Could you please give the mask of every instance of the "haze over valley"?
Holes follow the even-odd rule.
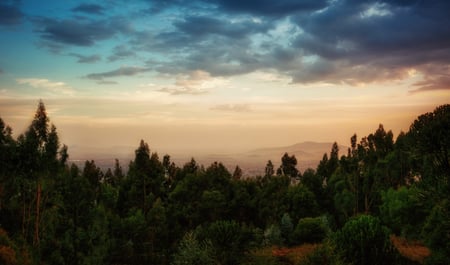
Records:
[[[238,153],[233,153],[219,152],[213,153],[193,151],[191,153],[187,152],[161,152],[157,149],[150,148],[152,152],[157,152],[160,158],[167,154],[170,155],[172,161],[179,166],[181,166],[193,158],[200,164],[207,166],[215,162],[221,162],[232,172],[237,165],[243,170],[243,175],[247,177],[252,176],[260,176],[264,175],[264,170],[268,160],[271,160],[275,167],[279,167],[281,163],[281,158],[286,152],[291,155],[295,155],[298,161],[298,169],[302,172],[308,168],[315,169],[325,153],[330,153],[333,142],[325,143],[313,142],[309,141],[288,146],[265,148],[256,149]],[[109,149],[99,150],[94,148],[78,149],[71,150],[71,155],[69,160],[82,167],[86,160],[94,160],[98,166],[104,170],[114,167],[115,159],[119,159],[120,162],[125,165],[134,158],[134,150],[138,147],[128,146],[117,146]],[[348,147],[340,145],[341,154],[346,154]]]

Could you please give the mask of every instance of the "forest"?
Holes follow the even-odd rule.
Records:
[[[281,166],[275,169],[273,161],[267,161],[263,176],[243,177],[239,166],[230,171],[219,161],[208,165],[199,165],[194,158],[182,165],[173,164],[169,155],[158,156],[143,139],[137,145],[134,158],[130,163],[116,160],[114,168],[102,171],[94,161],[86,161],[83,168],[69,162],[69,151],[67,146],[60,143],[56,126],[51,123],[43,102],[39,101],[34,117],[26,131],[15,138],[10,127],[0,118],[0,264],[64,264],[77,265],[100,264],[134,265],[141,264],[219,264],[223,265],[244,264],[441,264],[450,264],[450,105],[437,106],[434,111],[418,116],[411,124],[409,130],[396,136],[380,124],[374,132],[365,137],[350,136],[347,150],[340,150],[335,142],[316,168],[299,172],[296,157],[287,153],[280,157]]]

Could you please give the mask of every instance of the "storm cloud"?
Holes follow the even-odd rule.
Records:
[[[0,26],[12,26],[20,24],[22,22],[24,15],[20,8],[15,4],[0,3]]]
[[[101,54],[111,62],[131,60],[147,63],[147,67],[164,74],[181,74],[199,70],[207,72],[213,76],[229,76],[246,74],[256,71],[275,71],[291,78],[292,83],[308,84],[312,83],[355,84],[372,83],[405,79],[412,71],[422,76],[423,80],[414,84],[411,90],[424,91],[450,88],[449,78],[450,46],[450,2],[442,0],[419,1],[415,0],[382,1],[366,0],[339,0],[335,1],[319,0],[242,1],[232,0],[195,0],[191,1],[177,0],[162,1],[144,1],[147,5],[122,14],[117,6],[114,15],[108,15],[104,4],[81,4],[71,9],[72,13],[81,13],[87,16],[83,20],[72,16],[61,19],[47,17],[33,18],[35,31],[50,49],[62,49],[66,46],[97,47],[103,41],[118,40],[113,47],[108,47],[109,54]],[[84,58],[76,56],[80,62],[95,62],[95,58]],[[11,23],[20,20],[20,10],[16,10],[16,19],[10,18]],[[96,79],[98,74],[86,75],[91,79]]]

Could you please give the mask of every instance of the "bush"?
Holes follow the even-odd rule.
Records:
[[[327,235],[330,230],[327,224],[326,217],[316,217],[314,218],[308,217],[300,219],[295,229],[294,234],[294,239],[295,243],[312,243],[321,242]]]
[[[284,242],[284,240],[282,236],[281,231],[278,225],[272,225],[266,229],[264,233],[264,245],[269,246],[275,245],[280,246],[282,246]]]
[[[282,217],[280,224],[280,230],[282,238],[283,238],[286,245],[291,245],[292,241],[292,236],[294,229],[290,215],[287,213],[285,213]]]
[[[430,214],[427,218],[422,231],[423,236],[427,245],[432,251],[432,255],[426,260],[426,264],[450,264],[450,200],[444,200],[438,204],[434,206]]]
[[[199,227],[196,232],[198,233],[198,239],[205,240],[210,242],[218,262],[224,265],[239,264],[242,259],[248,252],[250,250],[251,244],[254,239],[253,233],[250,228],[245,227],[234,221],[227,221],[221,220],[212,223],[206,227],[203,228]]]
[[[336,254],[332,245],[327,242],[321,246],[317,248],[303,260],[300,264],[301,265],[345,265],[346,263],[342,260],[340,256]]]
[[[401,235],[404,237],[415,238],[419,237],[420,227],[423,222],[423,218],[426,214],[420,204],[417,190],[413,188],[402,187],[397,190],[390,188],[389,190],[381,192],[382,202],[380,209],[380,215],[383,222],[385,224],[396,234]]]
[[[177,251],[174,256],[173,265],[202,265],[215,264],[215,261],[210,241],[199,242],[193,232],[188,232],[183,238],[179,244]]]
[[[382,226],[378,218],[367,215],[360,215],[348,221],[341,230],[336,232],[333,238],[338,253],[341,254],[345,261],[350,262],[356,265],[385,264],[393,264],[397,258],[392,244],[389,237],[389,231],[386,227]]]

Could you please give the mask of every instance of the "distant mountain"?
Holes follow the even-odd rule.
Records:
[[[268,160],[271,160],[273,164],[277,167],[281,164],[281,158],[286,152],[290,155],[295,155],[298,162],[298,167],[302,172],[308,168],[312,168],[315,169],[325,153],[330,153],[333,143],[308,141],[306,142],[298,143],[293,145],[281,147],[265,148],[257,149],[235,156],[241,161],[240,165],[245,171],[250,170],[247,172],[263,174],[265,166]],[[340,155],[347,152],[348,147],[339,144]]]
[[[282,155],[286,152],[292,154],[299,155],[300,157],[303,155],[308,156],[315,156],[320,155],[320,159],[325,152],[329,153],[331,149],[333,143],[325,143],[308,141],[306,142],[298,143],[293,145],[281,147],[267,148],[256,149],[247,153],[259,156],[269,154],[275,154]],[[343,146],[339,146],[340,150],[344,149],[347,150],[347,147]]]
[[[228,154],[213,154],[196,156],[195,158],[197,162],[206,166],[207,166],[216,161],[221,162],[232,172],[237,164],[243,171],[245,176],[254,176],[263,175],[268,160],[271,160],[275,167],[278,168],[281,163],[281,158],[286,152],[290,155],[295,155],[298,162],[298,169],[302,172],[309,168],[315,169],[325,153],[329,154],[333,143],[329,142],[313,142],[309,141],[287,146],[279,147],[263,148],[257,149],[242,153]],[[348,147],[339,145],[340,155],[348,153],[347,152]]]

